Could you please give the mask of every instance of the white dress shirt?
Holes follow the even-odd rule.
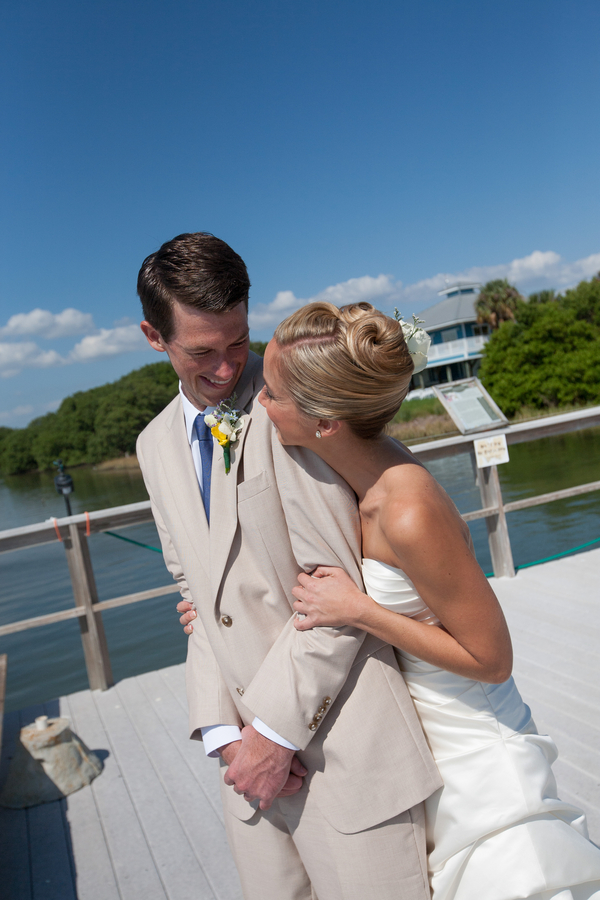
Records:
[[[203,487],[202,468],[199,444],[194,428],[194,424],[199,412],[206,414],[213,412],[214,407],[207,407],[203,410],[198,410],[185,395],[180,382],[179,388],[184,414],[187,435],[191,450],[194,466],[201,491]],[[241,732],[238,726],[217,724],[215,725],[202,727],[201,731],[206,754],[211,757],[219,757],[219,748],[233,741],[241,740]],[[280,736],[261,720],[255,717],[252,723],[253,727],[267,738],[289,749],[296,751],[300,749]]]

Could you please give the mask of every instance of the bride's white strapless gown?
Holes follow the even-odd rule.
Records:
[[[538,734],[528,707],[524,704],[512,678],[501,684],[485,684],[455,675],[398,650],[401,669],[445,785],[425,802],[430,883],[434,900],[600,900],[600,851],[588,841],[584,815],[579,809],[559,800],[551,767],[558,751],[549,736]],[[440,623],[421,598],[410,580],[401,570],[367,558],[363,562],[363,576],[367,593],[384,607],[433,625]]]

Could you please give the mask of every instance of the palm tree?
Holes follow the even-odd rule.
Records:
[[[478,323],[488,323],[493,331],[498,328],[503,321],[514,321],[518,302],[523,299],[518,290],[505,279],[498,279],[486,283],[480,292],[475,307]]]

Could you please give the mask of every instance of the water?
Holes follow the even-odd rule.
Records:
[[[78,623],[72,620],[0,638],[0,653],[8,653],[7,710],[15,709],[88,687]],[[600,479],[600,429],[592,429],[510,447],[510,462],[498,468],[505,502]],[[118,679],[184,661],[187,644],[175,612],[176,594],[104,612],[103,617],[114,675]],[[72,607],[74,603],[64,550],[59,542],[0,555],[0,624]],[[600,491],[507,515],[514,558],[517,566],[568,550],[600,536]],[[102,533],[88,539],[100,600],[170,583],[161,555],[123,542]],[[0,530],[33,523],[65,514],[63,498],[56,494],[51,473],[10,477],[0,480]],[[84,468],[71,470],[77,491],[71,496],[74,514],[148,499],[140,473],[136,471],[102,471]],[[479,491],[475,484],[468,454],[432,462],[427,467],[448,491],[462,513],[481,507]],[[485,573],[492,571],[484,520],[470,523],[478,559]],[[120,533],[156,547],[160,543],[153,523],[125,529]]]

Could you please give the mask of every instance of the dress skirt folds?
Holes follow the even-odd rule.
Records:
[[[500,685],[475,682],[430,665],[402,651],[397,651],[402,671],[445,786],[426,800],[429,873],[433,900],[600,900],[600,851],[589,841],[582,811],[558,799],[551,766],[558,753],[550,737],[538,734],[527,705],[523,702],[512,678]],[[368,594],[383,606],[435,625],[437,620],[422,601],[412,583],[402,571],[373,560],[363,560],[363,576]]]

